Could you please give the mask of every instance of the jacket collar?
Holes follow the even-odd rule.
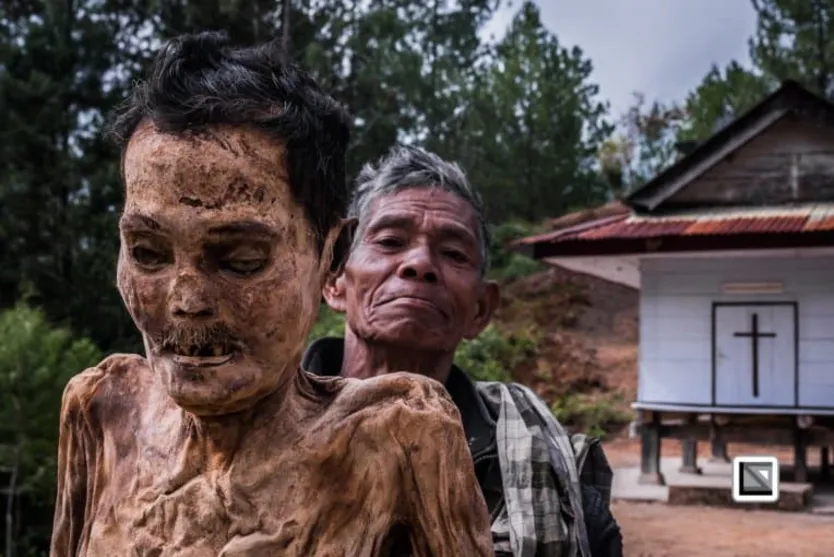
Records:
[[[477,391],[474,382],[458,367],[453,365],[445,384],[447,391],[460,412],[463,426],[473,458],[477,458],[491,449],[494,443],[495,431],[495,417],[491,416],[486,406]],[[335,337],[324,337],[313,342],[307,349],[302,359],[302,368],[313,374],[323,376],[336,376],[340,374],[344,353],[344,339]]]

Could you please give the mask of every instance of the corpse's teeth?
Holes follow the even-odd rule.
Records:
[[[226,355],[230,352],[224,344],[213,343],[208,345],[200,345],[194,344],[176,349],[174,352],[181,355],[189,357],[220,357]]]

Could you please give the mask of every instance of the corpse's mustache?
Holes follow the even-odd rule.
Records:
[[[152,336],[155,345],[165,350],[176,351],[192,347],[200,347],[213,345],[231,348],[240,348],[241,343],[226,325],[219,323],[209,326],[186,326],[168,327],[160,333]]]

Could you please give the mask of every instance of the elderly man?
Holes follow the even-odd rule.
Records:
[[[368,381],[314,377],[299,370],[304,341],[315,318],[323,285],[339,260],[334,254],[348,197],[344,166],[349,116],[273,44],[255,48],[229,49],[222,36],[209,33],[175,39],[163,47],[146,81],[137,86],[116,126],[123,145],[122,170],[126,201],[120,221],[121,243],[116,284],[145,343],[145,355],[113,355],[72,379],[65,390],[60,427],[58,491],[51,556],[295,557],[492,556],[487,508],[478,487],[458,413],[441,384],[407,373]]]
[[[491,513],[495,554],[519,557],[620,556],[623,548],[619,529],[607,506],[607,490],[610,486],[610,470],[598,445],[586,443],[576,455],[567,435],[544,404],[529,389],[517,384],[474,383],[452,363],[459,342],[477,336],[488,324],[499,301],[499,285],[484,279],[488,266],[489,233],[480,200],[457,166],[417,148],[397,148],[376,166],[366,166],[359,175],[349,214],[358,221],[354,242],[343,272],[323,289],[329,306],[346,314],[345,339],[324,338],[310,346],[301,365],[310,371],[324,375],[368,378],[404,370],[430,377],[444,383],[461,413],[478,479]],[[580,482],[578,468],[589,478],[602,475],[601,489],[592,482]]]

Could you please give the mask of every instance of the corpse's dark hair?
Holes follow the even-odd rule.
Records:
[[[159,51],[146,78],[135,85],[130,96],[116,112],[110,130],[110,136],[124,153],[132,134],[143,121],[149,120],[161,131],[174,133],[199,132],[207,126],[220,124],[249,125],[264,131],[285,147],[289,184],[295,200],[303,207],[317,237],[320,251],[327,233],[346,213],[350,190],[346,175],[346,152],[349,139],[350,116],[345,108],[322,90],[311,76],[288,58],[278,40],[252,47],[231,47],[225,33],[204,32],[172,38]]]

